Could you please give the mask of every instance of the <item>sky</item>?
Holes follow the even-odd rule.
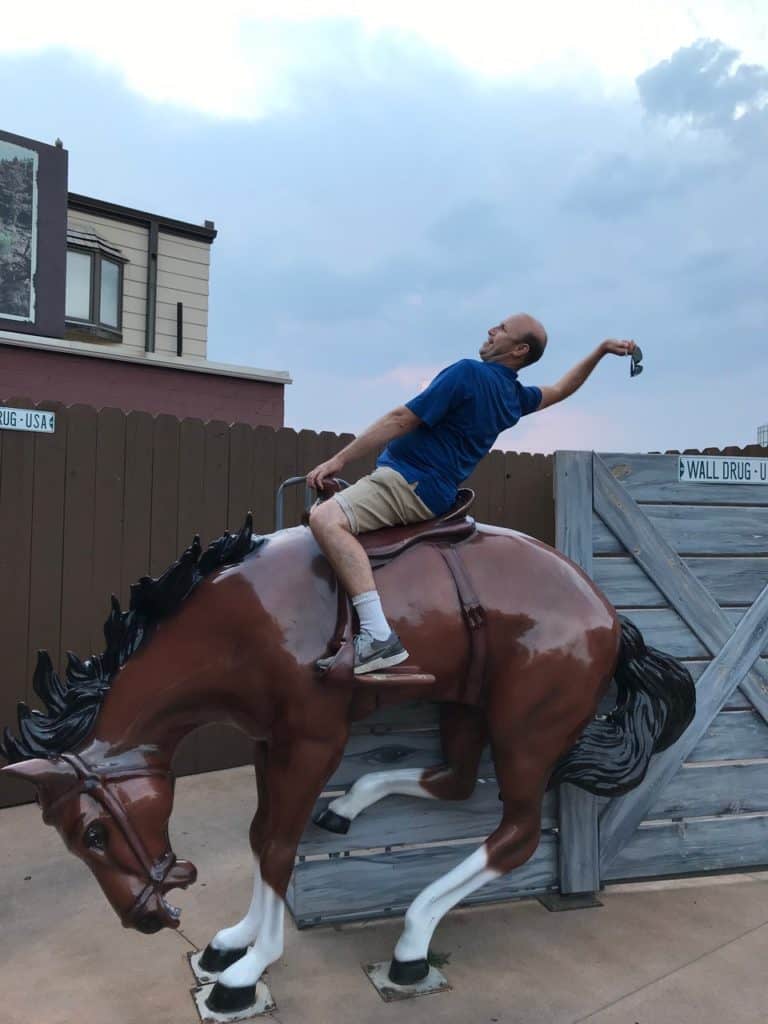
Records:
[[[768,292],[766,174],[768,170],[768,21],[759,11],[765,0],[605,0],[474,3],[221,0],[215,5],[137,0],[129,9],[91,2],[41,0],[30,19],[19,4],[4,14],[0,48],[0,128],[44,141],[62,138],[69,152],[70,190],[196,223],[214,219],[219,233],[212,247],[209,359],[290,372],[295,382],[286,389],[287,426],[354,432],[419,391],[442,366],[476,353],[489,328],[514,311],[527,311],[542,320],[551,339],[543,360],[520,375],[525,384],[552,384],[606,337],[634,338],[645,353],[645,373],[630,381],[628,361],[607,356],[576,395],[501,434],[498,446],[510,450],[662,450],[749,443],[768,418]]]

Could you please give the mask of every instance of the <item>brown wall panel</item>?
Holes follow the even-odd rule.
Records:
[[[126,424],[124,413],[115,409],[103,409],[98,413],[95,477],[95,500],[93,534],[93,570],[92,595],[95,615],[91,617],[90,641],[88,651],[98,653],[103,649],[103,624],[109,612],[111,594],[120,596],[124,505],[124,476]]]
[[[63,545],[61,638],[64,651],[72,650],[82,659],[91,653],[91,635],[95,609],[92,592],[94,569],[94,534],[97,436],[97,411],[89,406],[74,406],[69,409],[67,427],[67,460],[64,511],[64,541]]]
[[[64,504],[67,450],[66,409],[54,403],[46,403],[43,407],[56,414],[58,426],[55,433],[34,435],[34,500],[32,518],[32,543],[30,553],[30,600],[27,639],[28,666],[35,667],[37,649],[47,650],[56,668],[61,665],[61,603],[63,560]],[[122,472],[122,455],[119,464]]]
[[[0,614],[0,649],[3,653],[3,669],[0,685],[0,721],[15,726],[17,699],[28,700],[32,688],[28,667],[28,654],[26,640],[30,582],[29,575],[33,497],[33,469],[34,435],[2,430],[2,447],[0,451],[0,576],[3,598]],[[25,801],[32,798],[31,788],[17,780],[0,779],[0,799],[7,803]]]
[[[179,555],[178,521],[179,477],[179,441],[180,425],[177,419],[169,415],[159,415],[154,421],[151,516],[150,556],[149,573],[155,576],[161,574]]]
[[[159,366],[148,362],[107,359],[75,354],[70,351],[53,351],[6,344],[0,338],[0,402],[21,394],[29,394],[34,402],[54,400],[70,405],[77,403],[100,404],[98,395],[106,397],[104,403],[127,412],[137,410],[155,415],[165,413],[181,418],[197,417],[280,427],[284,420],[284,384],[213,373]]]

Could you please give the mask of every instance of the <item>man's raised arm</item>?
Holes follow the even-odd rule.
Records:
[[[602,358],[608,354],[623,356],[630,355],[636,346],[634,341],[626,340],[606,339],[591,354],[577,364],[554,385],[541,387],[542,399],[537,411],[544,409],[571,396],[585,382]]]
[[[321,488],[325,479],[338,475],[347,463],[372,451],[384,447],[390,440],[411,432],[421,423],[421,419],[405,406],[399,406],[383,416],[365,430],[333,457],[314,468],[307,476],[307,483],[315,489]]]

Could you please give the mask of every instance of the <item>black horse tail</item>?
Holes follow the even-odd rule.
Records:
[[[559,761],[551,778],[550,785],[569,782],[598,796],[619,796],[638,786],[645,776],[652,755],[664,750],[677,741],[694,718],[696,703],[695,685],[686,667],[671,656],[646,645],[636,625],[620,615],[621,637],[618,662],[614,678],[617,689],[616,707],[606,715],[597,715],[589,724],[573,748]]]

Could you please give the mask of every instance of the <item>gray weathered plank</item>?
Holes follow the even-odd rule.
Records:
[[[685,660],[703,660],[711,653],[673,609],[621,609],[621,613],[631,620],[640,630],[647,643],[677,658]],[[745,609],[722,609],[731,633],[745,613]],[[764,653],[768,653],[768,640],[764,648]],[[760,661],[760,672],[766,666]]]
[[[673,550],[682,555],[766,555],[768,551],[768,515],[764,508],[645,505],[643,510]],[[593,519],[593,554],[626,554],[625,548],[600,518],[596,515]]]
[[[424,887],[453,868],[477,848],[473,843],[401,850],[367,856],[357,855],[297,863],[287,895],[287,902],[300,928],[335,921],[348,921],[401,914]],[[557,883],[557,836],[545,832],[536,852],[526,864],[477,891],[461,906],[521,897],[554,888]]]
[[[662,502],[671,504],[768,505],[768,486],[748,484],[717,484],[686,482],[678,482],[678,455],[601,453],[601,457],[615,477],[637,502]]]
[[[768,726],[759,714],[753,709],[744,710],[724,711],[716,716],[701,739],[696,745],[687,758],[687,762],[696,762],[722,760],[738,760],[768,757]]]
[[[759,763],[693,767],[686,764],[664,789],[646,816],[646,820],[730,815],[757,812],[768,812],[768,759]]]
[[[712,655],[716,654],[732,633],[731,621],[740,613],[736,610],[723,610],[677,554],[667,545],[648,517],[613,477],[598,455],[593,456],[594,508],[611,530],[631,552],[632,556],[665,595],[671,604]],[[741,688],[768,722],[768,679],[758,665],[751,668],[739,682]],[[768,540],[768,512],[757,510],[761,515]],[[741,513],[755,510],[737,509]],[[767,653],[764,648],[756,653]],[[719,509],[722,514],[729,510]]]
[[[723,711],[742,710],[755,711],[754,704],[739,690],[735,690],[727,699],[723,707]],[[694,660],[682,659],[681,663],[687,668],[695,682],[699,679],[712,660]],[[598,713],[607,713],[615,707],[617,694],[615,684],[611,684],[605,696],[601,701],[598,707]],[[768,670],[768,659],[760,659],[763,671]]]
[[[683,561],[719,605],[750,605],[768,580],[768,557],[726,558],[689,557]],[[592,578],[615,607],[664,607],[667,603],[666,598],[639,565],[629,556],[603,556],[594,558]]]
[[[642,825],[614,860],[604,869],[603,877],[606,882],[751,867],[756,869],[768,866],[768,815],[751,816],[742,815],[713,819],[699,819],[677,823]]]
[[[730,694],[739,684],[763,648],[768,630],[768,585],[737,626],[730,638],[702,675],[697,686],[697,706],[694,720],[677,743],[663,752],[653,757],[645,780],[642,785],[623,797],[613,800],[603,813],[601,819],[601,862],[604,871],[620,851],[657,799],[662,789],[678,771],[682,763],[697,745]]]
[[[724,707],[731,709],[752,709],[754,706],[748,698],[740,691],[735,691],[728,698]],[[697,681],[710,663],[711,659],[703,660],[691,660],[683,659],[683,662],[690,673],[694,681]],[[760,667],[761,671],[768,676],[768,659],[760,658],[757,663]]]
[[[451,840],[477,838],[479,845],[498,825],[502,810],[495,779],[479,780],[474,795],[465,801],[449,802],[402,796],[391,796],[374,805],[355,819],[347,835],[336,835],[309,823],[302,837],[299,853],[304,856],[368,849],[374,847],[422,844]],[[557,826],[557,799],[554,791],[545,795],[542,808],[542,828],[551,829]],[[322,798],[317,805],[315,811],[323,809],[330,800]]]
[[[369,772],[405,768],[423,768],[442,763],[439,731],[422,731],[406,732],[394,731],[379,735],[368,733],[352,735],[348,741],[342,761],[326,786],[327,790],[347,787],[362,775]],[[487,748],[479,766],[478,774],[483,778],[495,774]]]
[[[556,545],[558,549],[590,575],[592,571],[592,551],[591,518],[593,494],[592,461],[590,452],[557,451],[555,455],[554,480]]]
[[[585,571],[588,576],[592,574],[592,539],[593,477],[591,453],[560,451],[555,454],[554,477],[555,512],[555,538],[557,548]],[[564,893],[593,892],[600,886],[599,867],[598,805],[593,795],[569,784],[560,787],[559,802],[561,834],[559,860],[560,890]]]

